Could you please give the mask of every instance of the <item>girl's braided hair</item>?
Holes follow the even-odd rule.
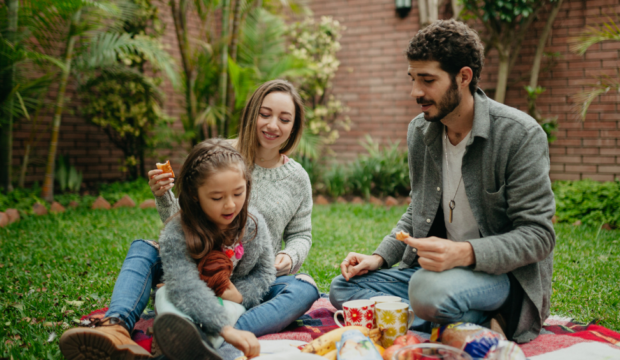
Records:
[[[251,184],[251,175],[243,157],[228,141],[221,139],[208,139],[196,145],[191,151],[183,165],[176,186],[178,191],[181,221],[185,235],[187,247],[192,258],[201,259],[213,249],[218,249],[223,245],[231,246],[237,237],[241,238],[249,215],[247,209],[250,198]],[[242,209],[227,229],[222,230],[210,219],[206,215],[202,209],[198,197],[198,188],[206,182],[210,175],[223,170],[231,170],[240,171],[246,181],[246,197]]]

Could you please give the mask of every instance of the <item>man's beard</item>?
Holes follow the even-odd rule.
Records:
[[[438,105],[434,102],[429,102],[435,104],[438,110],[438,114],[434,116],[424,115],[425,120],[431,122],[437,122],[442,120],[446,116],[455,110],[460,103],[462,97],[458,90],[458,88],[455,82],[456,81],[452,81],[449,89],[444,95]],[[419,98],[416,100],[418,104],[430,104],[423,98]]]

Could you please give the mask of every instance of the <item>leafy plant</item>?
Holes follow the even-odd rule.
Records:
[[[338,196],[345,195],[349,190],[349,175],[347,171],[344,167],[340,166],[334,166],[324,174],[324,178],[325,188],[327,193],[333,198],[337,198]]]
[[[599,226],[606,223],[616,227],[620,226],[620,181],[602,183],[591,180],[581,180],[579,181],[558,181],[553,184],[556,202],[556,214],[558,221],[563,222],[573,223],[579,220],[584,224]]]
[[[138,178],[132,181],[125,181],[106,184],[101,184],[98,194],[104,198],[112,204],[119,200],[124,196],[127,195],[133,199],[138,204],[148,199],[153,199],[153,195],[146,179],[142,178]]]
[[[57,161],[55,177],[60,187],[61,191],[69,190],[75,192],[79,191],[81,186],[82,182],[83,175],[81,171],[78,172],[75,167],[69,164],[69,159],[61,155],[58,157]]]
[[[298,90],[306,105],[306,112],[307,132],[318,137],[320,141],[313,143],[302,144],[307,149],[314,147],[313,152],[319,154],[321,146],[334,143],[339,137],[339,129],[349,131],[350,119],[346,116],[341,115],[349,110],[331,93],[333,79],[339,67],[340,63],[336,55],[341,48],[339,41],[341,34],[345,29],[339,22],[329,17],[322,16],[319,22],[311,18],[292,24],[287,31],[287,37],[290,44],[289,50],[293,57],[305,63],[309,71],[297,78],[292,80],[297,86]],[[302,142],[313,139],[311,138],[303,138]]]
[[[118,71],[103,70],[98,76],[92,78],[83,86],[85,90],[83,111],[88,121],[102,128],[114,144],[124,152],[124,165],[122,169],[128,171],[130,181],[140,176],[145,176],[145,155],[153,155],[149,153],[166,140],[160,135],[167,134],[167,126],[174,120],[166,115],[161,108],[163,101],[163,96],[155,84],[147,77],[137,72],[124,70]]]
[[[380,196],[395,195],[408,195],[410,188],[408,163],[406,149],[399,149],[399,142],[393,143],[383,147],[368,135],[362,144],[369,154],[361,155],[354,161],[348,165],[340,164],[335,164],[323,175],[322,180],[329,195],[335,197],[346,194],[357,194],[367,198],[372,194]]]
[[[535,89],[530,86],[525,86],[524,88],[527,94],[528,108],[528,114],[534,118],[541,126],[545,132],[549,143],[553,142],[556,138],[553,134],[558,128],[557,117],[549,118],[543,118],[538,110],[537,111],[536,102],[537,98],[545,91],[545,88],[538,86]]]
[[[485,43],[485,53],[493,48],[497,50],[499,57],[498,76],[495,91],[495,100],[504,103],[509,75],[519,55],[525,35],[540,11],[550,2],[554,2],[559,0],[547,0],[543,1],[533,0],[509,0],[505,1],[483,0],[463,0],[465,18],[477,18],[485,28],[487,36],[482,38]]]
[[[114,67],[120,57],[124,54],[128,56],[139,54],[149,61],[154,68],[163,70],[168,76],[173,84],[177,84],[177,75],[174,68],[174,62],[169,54],[162,49],[159,43],[145,36],[133,35],[124,32],[123,25],[135,16],[135,5],[123,0],[113,2],[84,0],[41,0],[32,3],[37,5],[37,10],[33,12],[35,25],[31,29],[35,46],[50,57],[58,57],[58,44],[64,44],[64,51],[57,61],[60,69],[57,95],[55,101],[50,144],[42,196],[48,201],[53,200],[53,184],[54,168],[61,120],[64,107],[66,87],[70,76],[75,75],[88,77],[105,68]]]
[[[604,41],[620,41],[620,25],[609,16],[607,23],[605,22],[587,27],[580,36],[574,39],[570,49],[580,55],[583,55],[587,50],[591,46]],[[620,74],[616,73],[617,77],[613,78],[610,76],[600,76],[596,78],[597,82],[591,85],[589,89],[581,92],[574,96],[573,99],[577,105],[578,112],[580,117],[585,120],[588,109],[592,102],[602,95],[612,91],[620,93]],[[619,21],[620,15],[617,15]],[[620,66],[617,70],[620,71]]]

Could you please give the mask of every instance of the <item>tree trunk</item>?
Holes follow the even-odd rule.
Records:
[[[7,94],[9,94],[7,101],[7,107],[9,110],[7,114],[7,120],[5,124],[0,127],[0,187],[9,192],[13,190],[11,181],[12,175],[12,142],[13,114],[12,112],[14,100],[14,96],[12,92],[15,85],[15,64],[12,64],[6,78],[6,83],[3,85]],[[9,41],[14,44],[15,42],[15,36],[17,32],[18,20],[19,0],[6,0],[8,12],[8,19],[7,36]]]
[[[187,33],[186,0],[181,0],[177,8],[176,0],[170,0],[169,4],[171,8],[177,41],[182,62],[185,84],[185,101],[186,113],[191,129],[194,131],[196,115],[196,104],[195,97],[193,93],[193,68],[190,63],[188,32]],[[191,140],[192,146],[196,145],[198,142],[195,136]]]
[[[64,97],[68,80],[70,74],[74,47],[78,36],[72,36],[72,30],[70,30],[67,41],[66,49],[64,58],[65,68],[62,73],[57,96],[55,103],[54,118],[53,118],[51,139],[44,182],[42,189],[42,196],[47,202],[52,202],[54,194],[53,190],[54,180],[55,160],[57,149],[61,119],[64,103]],[[82,10],[78,10],[73,17],[72,21],[71,28],[75,28],[79,24]]]
[[[220,91],[220,103],[222,108],[226,108],[227,102],[227,89],[228,79],[227,75],[228,63],[228,42],[227,40],[229,28],[230,4],[230,0],[223,0],[222,5],[222,23],[221,38],[223,41],[222,49],[221,68],[219,89]],[[228,117],[226,113],[223,114],[222,130],[221,132],[222,136],[227,137],[228,133]]]
[[[460,14],[463,9],[464,6],[462,4],[460,0],[451,0],[452,9],[453,15],[452,19],[460,19]]]
[[[242,13],[241,4],[241,0],[235,0],[233,10],[233,22],[230,45],[230,56],[232,60],[236,62],[237,58],[238,42],[240,29],[241,11]],[[226,125],[230,124],[230,120],[235,109],[235,99],[234,88],[232,82],[228,80],[227,89],[227,103],[228,113],[231,115]],[[229,137],[228,130],[228,126],[224,134],[225,137]]]
[[[508,77],[509,73],[510,59],[509,53],[504,49],[498,48],[499,56],[499,61],[498,78],[496,86],[495,100],[500,103],[504,103],[505,99],[507,84]]]
[[[542,60],[546,43],[553,26],[553,24],[563,2],[563,0],[557,0],[554,4],[548,18],[540,38],[536,51],[531,72],[530,83],[530,87],[536,88],[538,84],[538,79]]]
[[[427,1],[429,0],[418,0],[419,15],[420,29],[425,28],[428,24],[428,6]]]
[[[438,14],[439,8],[438,10],[439,5],[437,0],[427,0],[428,16],[428,20],[429,24],[433,22],[438,20]]]

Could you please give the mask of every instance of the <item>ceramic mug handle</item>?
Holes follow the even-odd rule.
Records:
[[[334,313],[334,320],[338,327],[344,327],[344,325],[340,324],[337,318],[337,317],[340,312],[343,316],[344,319],[344,315],[345,317],[343,310],[339,310]],[[346,324],[346,320],[345,318],[345,322]]]
[[[408,310],[409,315],[409,319],[407,327],[408,330],[412,325],[415,319],[415,315],[413,311],[412,310]]]

